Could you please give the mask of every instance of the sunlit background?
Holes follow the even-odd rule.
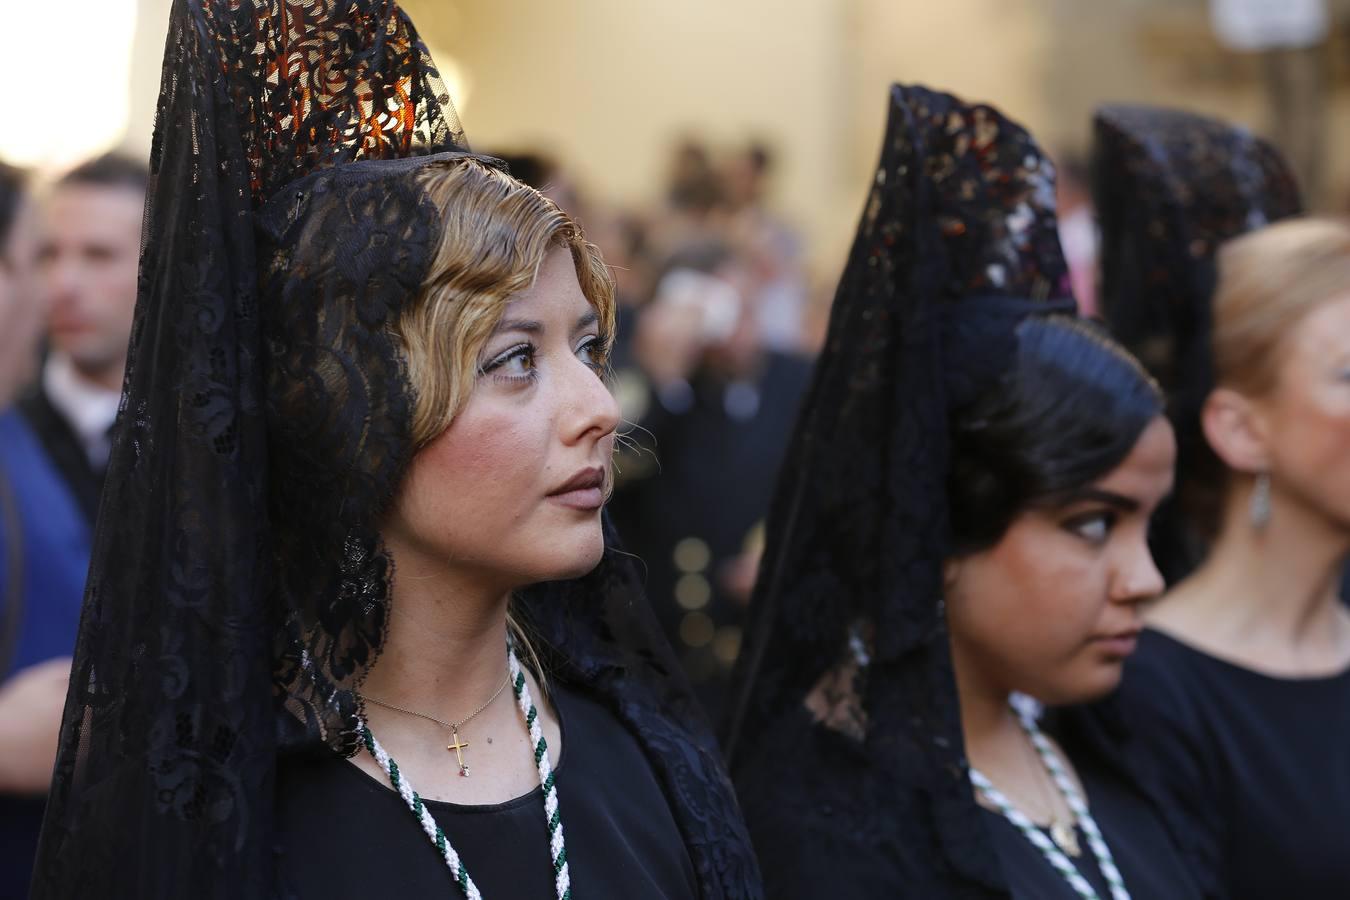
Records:
[[[447,77],[472,145],[486,151],[543,150],[561,162],[584,195],[609,206],[641,208],[660,197],[675,142],[694,136],[715,149],[764,140],[776,153],[771,202],[807,239],[807,257],[820,280],[828,281],[842,258],[877,149],[889,81],[915,81],[991,102],[1027,125],[1056,154],[1081,154],[1086,148],[1090,110],[1103,100],[1167,103],[1233,119],[1265,133],[1272,129],[1262,59],[1226,49],[1214,35],[1207,0],[683,0],[677,3],[642,0],[404,0]],[[53,174],[112,146],[147,154],[169,0],[71,0],[45,5],[0,0],[6,33],[35,36],[6,43],[11,76],[1,89],[6,115],[0,137],[0,159]],[[1324,170],[1307,186],[1312,207],[1341,210],[1350,198],[1350,156],[1335,151],[1350,137],[1345,86],[1350,74],[1346,0],[1334,0],[1321,73],[1325,98]]]

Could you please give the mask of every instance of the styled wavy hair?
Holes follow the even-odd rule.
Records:
[[[393,328],[403,350],[415,396],[412,424],[413,446],[419,449],[446,429],[467,401],[476,377],[480,351],[500,320],[510,297],[532,286],[549,251],[565,248],[573,259],[582,293],[599,314],[601,335],[614,334],[615,307],[613,279],[597,248],[586,240],[581,225],[540,192],[500,170],[470,157],[426,166],[419,176],[426,194],[445,214],[439,244],[420,292],[403,309]]]

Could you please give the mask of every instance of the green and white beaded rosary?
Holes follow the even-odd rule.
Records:
[[[1086,801],[1070,778],[1055,752],[1030,716],[1015,710],[1041,760],[1086,836],[1104,879],[1110,888],[1112,900],[1130,900],[1130,896],[1101,831],[1090,814]],[[1084,900],[1100,900],[1098,893],[1067,857],[1063,851],[1020,811],[978,770],[970,768],[970,779],[973,786],[1046,857],[1047,861],[1061,874]]]
[[[554,774],[538,714],[528,688],[523,670],[512,647],[508,644],[508,664],[512,687],[531,739],[544,797],[544,809],[549,834],[557,897],[561,900],[571,900],[570,878]],[[469,900],[482,900],[482,895],[470,877],[460,857],[427,809],[423,800],[400,771],[397,763],[381,746],[366,723],[360,720],[359,729],[365,746],[385,773],[445,862],[454,881]]]

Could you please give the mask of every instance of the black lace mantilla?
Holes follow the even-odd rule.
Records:
[[[949,543],[945,489],[949,452],[949,417],[1004,373],[1016,349],[1015,324],[1029,314],[1069,311],[1067,273],[1057,238],[1052,167],[1028,134],[995,110],[921,88],[892,88],[888,126],[874,182],[832,312],[827,342],[795,432],[769,519],[767,548],[737,677],[737,692],[728,737],[732,768],[771,896],[987,898],[1006,895],[998,863],[968,781],[943,605],[942,565]]]
[[[1137,356],[1164,389],[1178,442],[1177,493],[1153,516],[1153,554],[1169,584],[1187,575],[1203,555],[1205,543],[1201,522],[1215,516],[1221,467],[1204,437],[1199,422],[1201,406],[1213,385],[1211,350],[1211,301],[1216,279],[1215,255],[1223,241],[1302,211],[1297,184],[1278,151],[1246,129],[1190,113],[1151,107],[1107,106],[1094,115],[1093,192],[1101,230],[1101,309],[1115,337]]]
[[[440,215],[419,187],[425,166],[454,165],[468,150],[434,66],[408,19],[392,0],[177,0],[172,12],[157,119],[139,295],[121,417],[102,506],[33,897],[265,897],[274,894],[273,781],[280,752],[352,753],[357,685],[379,653],[388,612],[390,565],[375,528],[410,459],[411,387],[387,326],[421,283],[439,236]],[[718,751],[649,612],[630,562],[608,530],[605,559],[586,579],[527,590],[520,603],[554,677],[569,680],[606,702],[640,740],[666,792],[706,898],[757,897],[759,876]]]

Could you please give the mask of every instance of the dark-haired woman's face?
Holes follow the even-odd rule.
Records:
[[[570,252],[559,249],[550,252],[533,287],[510,298],[501,321],[480,352],[480,373],[467,402],[449,427],[415,455],[384,535],[400,571],[416,573],[447,563],[494,589],[509,590],[537,582],[577,577],[593,569],[603,553],[601,510],[608,483],[619,410],[600,373],[605,348],[594,310],[581,291]]]
[[[949,562],[946,594],[950,634],[958,679],[990,690],[1022,692],[1050,705],[1084,702],[1109,692],[1118,683],[1124,659],[1132,652],[1141,623],[1138,605],[1161,592],[1164,585],[1147,547],[1148,518],[1171,489],[1175,456],[1174,432],[1161,415],[1147,426],[1124,461],[1107,475],[1054,507],[1029,509],[1018,515],[997,545]]]

